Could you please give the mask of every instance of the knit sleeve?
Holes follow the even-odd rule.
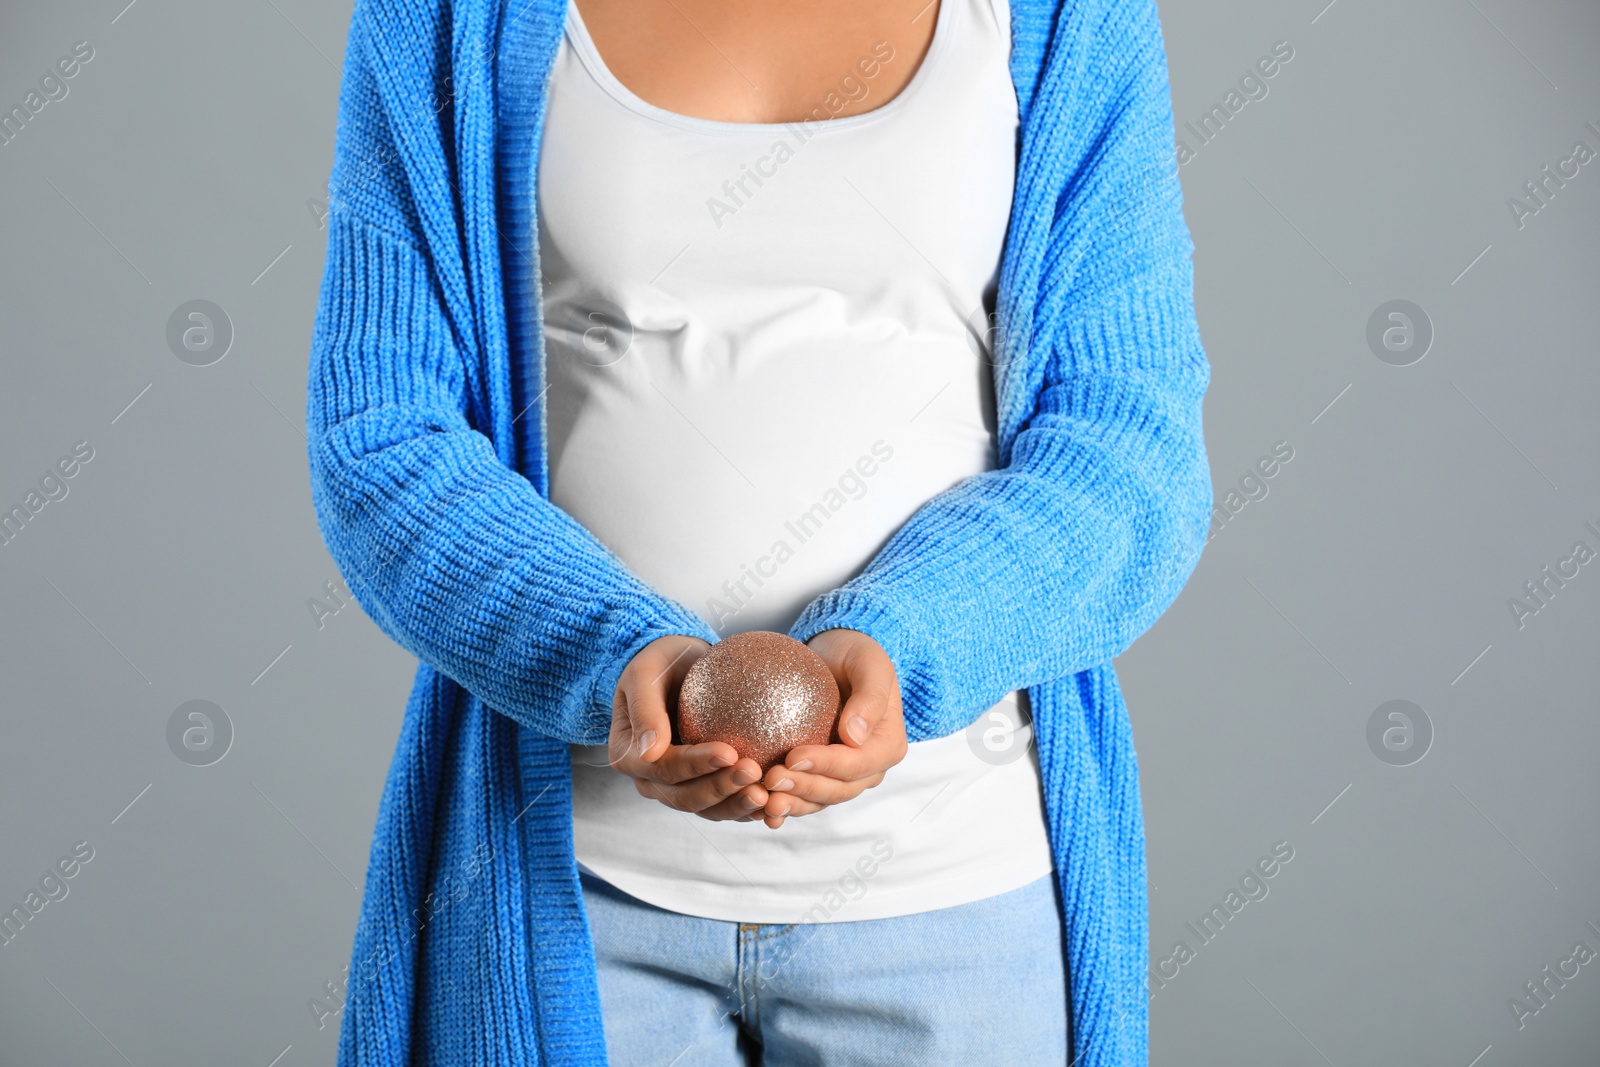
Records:
[[[433,189],[431,202],[405,177],[398,153],[384,147],[382,110],[357,71],[347,71],[328,227],[328,251],[310,359],[307,423],[312,500],[325,542],[356,600],[387,635],[497,710],[542,733],[572,743],[600,743],[606,738],[615,683],[632,654],[657,637],[678,632],[715,640],[699,616],[648,588],[578,522],[544,498],[528,479],[502,462],[474,411],[470,325],[447,308],[439,279],[460,266],[431,256],[416,219],[449,199]]]
[[[1059,31],[1024,128],[1011,246],[1002,269],[1000,321],[1014,332],[995,346],[1019,428],[1001,443],[1002,466],[959,483],[920,508],[855,578],[809,604],[790,632],[800,640],[835,626],[866,632],[887,650],[899,674],[911,739],[939,737],[963,728],[1006,693],[1082,671],[1120,655],[1170,605],[1191,573],[1206,538],[1212,495],[1200,417],[1209,371],[1194,317],[1190,236],[1181,213],[1166,66],[1153,2],[1078,3],[1080,23]],[[1028,293],[1033,288],[1031,324],[1015,321],[1029,303],[1026,294],[1005,306],[1005,293]]]

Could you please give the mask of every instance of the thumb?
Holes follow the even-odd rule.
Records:
[[[660,678],[654,681],[642,680],[625,695],[632,746],[630,754],[646,762],[653,762],[665,753],[671,742],[671,729],[665,703],[664,679]]]
[[[850,694],[840,714],[839,725],[840,738],[845,744],[860,748],[871,736],[873,731],[888,712],[889,702],[887,693],[880,685],[868,683],[856,683],[851,685]]]
[[[667,705],[667,692],[674,691],[691,664],[709,647],[702,639],[670,635],[655,640],[636,653],[622,674],[613,710],[612,764],[620,768],[622,760],[635,759],[651,764],[665,755],[671,745],[671,722]]]
[[[891,711],[891,703],[898,699],[898,683],[893,663],[870,636],[845,629],[833,629],[817,634],[806,644],[824,660],[834,675],[844,700],[838,720],[838,735],[846,746],[860,748],[869,740],[880,723]]]

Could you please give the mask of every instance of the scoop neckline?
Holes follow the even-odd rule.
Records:
[[[701,132],[732,134],[771,134],[801,126],[812,132],[830,128],[850,128],[870,124],[891,116],[929,80],[930,70],[942,54],[951,31],[947,24],[950,10],[962,0],[940,0],[932,38],[917,69],[898,94],[881,106],[853,115],[822,120],[797,119],[788,121],[753,123],[708,119],[675,112],[652,104],[635,94],[614,75],[598,51],[574,0],[567,0],[566,38],[574,48],[583,66],[608,95],[635,113],[658,122]]]

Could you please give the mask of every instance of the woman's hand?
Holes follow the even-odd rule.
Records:
[[[852,799],[883,780],[885,772],[903,759],[908,749],[899,683],[892,661],[882,647],[867,634],[847,629],[831,629],[813,636],[807,644],[831,668],[844,699],[839,726],[840,744],[800,746],[789,753],[784,762],[768,770],[764,781],[769,793],[762,812],[750,812],[750,818],[761,817],[768,827],[778,829],[789,815],[803,816]]]
[[[687,669],[711,647],[701,639],[676,634],[656,639],[638,652],[624,669],[615,694],[608,745],[610,766],[633,779],[638,794],[710,820],[730,820],[759,813],[769,796],[759,783],[760,767],[752,759],[740,759],[732,746],[720,741],[691,746],[671,745],[672,726],[668,711],[668,694],[674,703]]]

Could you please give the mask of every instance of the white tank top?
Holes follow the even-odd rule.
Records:
[[[787,630],[810,600],[850,579],[925,501],[994,465],[992,376],[983,346],[1014,185],[1017,104],[1008,69],[1009,31],[1006,0],[942,0],[928,51],[905,89],[877,109],[832,120],[847,98],[870,100],[884,68],[916,59],[887,41],[867,49],[808,123],[735,123],[684,116],[643,102],[609,73],[572,3],[551,78],[537,182],[547,352],[550,495],[655,589],[695,610],[722,636],[753,629]],[[912,744],[906,758],[860,798],[770,829],[759,823],[709,822],[640,797],[629,780],[609,768],[604,747],[573,747],[575,848],[581,866],[638,898],[673,911],[723,920],[777,923],[874,919],[953,906],[1019,888],[1051,871],[1051,857],[1025,700],[1013,693],[961,734]]]

